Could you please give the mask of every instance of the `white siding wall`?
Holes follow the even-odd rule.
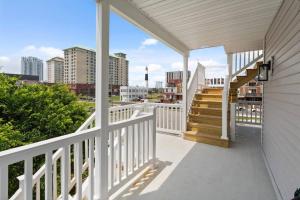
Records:
[[[288,0],[284,1],[266,35],[265,56],[265,61],[271,60],[272,55],[275,59],[274,71],[268,82],[266,82],[264,89],[264,116],[263,139],[263,149],[281,196],[284,199],[291,199],[296,188],[300,186],[300,0]]]

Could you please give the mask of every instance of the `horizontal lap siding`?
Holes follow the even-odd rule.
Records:
[[[271,76],[269,81],[264,84],[264,115],[263,138],[263,148],[268,162],[281,195],[283,199],[291,199],[296,188],[300,186],[300,96],[300,0],[285,0],[282,5],[267,33],[265,47],[265,60],[269,61],[273,55],[275,60],[273,75]]]

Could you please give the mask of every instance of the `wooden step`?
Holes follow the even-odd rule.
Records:
[[[222,126],[216,126],[203,123],[200,123],[188,122],[187,126],[187,130],[195,131],[205,133],[212,135],[219,136],[220,138],[222,130]]]
[[[198,100],[222,100],[222,95],[220,94],[195,94],[195,99]]]
[[[192,105],[195,106],[203,108],[222,108],[222,101],[218,101],[206,100],[195,100],[194,98]]]
[[[222,94],[223,88],[217,87],[215,88],[206,88],[202,90],[202,93],[205,94]]]
[[[228,148],[229,146],[229,140],[224,140],[219,137],[220,136],[215,136],[199,132],[195,131],[186,131],[184,134],[184,139],[197,142],[213,145]]]
[[[206,115],[201,115],[189,114],[189,120],[190,122],[201,123],[205,123],[211,125],[221,126],[222,124],[222,117],[218,116]]]
[[[221,116],[222,114],[222,109],[220,108],[206,108],[194,106],[192,106],[191,109],[191,113],[193,114],[210,115],[217,116]]]

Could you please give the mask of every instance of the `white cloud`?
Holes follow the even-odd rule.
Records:
[[[158,42],[159,41],[153,38],[147,38],[149,39],[145,39],[141,44],[140,48],[138,49],[143,49],[147,46],[149,46],[156,45]]]
[[[144,46],[156,45],[158,42],[158,40],[151,38],[147,38],[149,39],[145,39],[142,43],[143,47]]]
[[[58,56],[63,57],[63,52],[62,50],[57,48],[44,46],[38,47],[37,47],[34,45],[29,45],[25,47],[24,47],[22,51],[22,52],[24,55],[40,57],[41,59],[45,59],[46,60],[52,57]]]
[[[5,65],[9,63],[10,62],[10,58],[6,56],[0,56],[0,65]]]

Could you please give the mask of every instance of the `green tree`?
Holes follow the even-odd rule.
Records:
[[[0,74],[0,151],[19,146],[71,133],[75,132],[78,127],[83,123],[88,116],[88,109],[83,104],[79,102],[76,96],[69,89],[66,85],[61,84],[49,86],[41,84],[24,84],[16,78],[12,78],[2,74]],[[23,166],[20,163],[9,168],[10,177],[17,177]],[[15,178],[12,178],[9,189],[10,194],[14,192],[18,188],[18,184]],[[43,163],[43,159],[38,158],[34,163],[34,168],[37,169]]]

